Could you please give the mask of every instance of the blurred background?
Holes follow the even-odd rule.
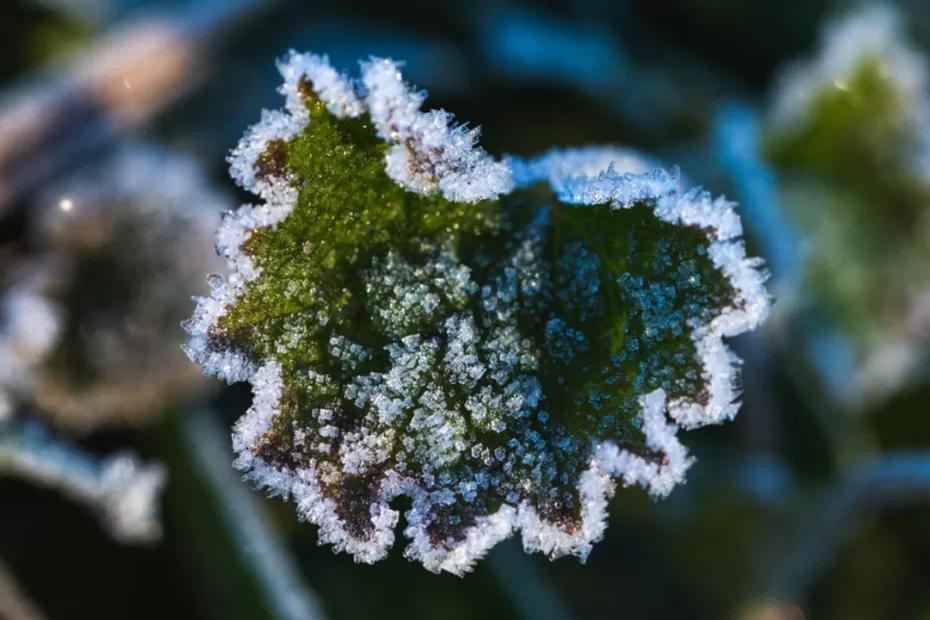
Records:
[[[568,618],[930,619],[930,4],[917,0],[886,4],[814,0],[580,0],[536,5],[523,2],[442,3],[268,0],[5,0],[0,3],[0,618]],[[250,491],[232,468],[228,428],[250,403],[249,387],[204,379],[180,350],[191,295],[207,293],[207,274],[223,272],[211,242],[221,213],[249,200],[227,177],[225,155],[262,109],[282,106],[274,61],[290,48],[328,54],[336,66],[354,72],[356,60],[376,54],[406,61],[405,77],[431,94],[428,103],[482,128],[482,143],[491,153],[530,155],[554,146],[615,143],[679,168],[689,181],[739,202],[751,253],[766,258],[775,308],[765,327],[732,343],[744,360],[744,405],[735,422],[682,435],[698,459],[686,484],[657,504],[638,489],[620,490],[612,503],[609,529],[586,563],[524,555],[514,540],[499,546],[466,578],[430,574],[394,550],[386,561],[368,567],[317,545],[315,527],[297,522],[292,506]]]

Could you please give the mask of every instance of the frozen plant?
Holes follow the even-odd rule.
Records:
[[[223,266],[210,247],[210,240],[225,203],[191,160],[150,146],[130,145],[48,189],[35,210],[30,238],[35,254],[32,280],[40,280],[28,298],[18,292],[23,288],[11,287],[2,299],[15,333],[27,333],[32,340],[32,381],[18,390],[20,401],[31,403],[60,427],[81,431],[107,425],[143,423],[170,406],[191,398],[207,388],[200,373],[181,356],[169,335],[188,312],[189,292],[204,287],[204,275],[221,270]],[[0,335],[0,360],[5,357]]]
[[[34,388],[34,372],[58,338],[60,327],[60,318],[57,308],[45,296],[47,275],[40,265],[31,265],[8,252],[0,252],[0,332],[0,425],[13,414],[17,400]]]
[[[157,539],[161,531],[157,505],[165,476],[163,468],[156,464],[144,464],[135,456],[126,453],[100,458],[47,433],[36,419],[24,421],[27,417],[37,418],[34,407],[47,364],[70,327],[65,317],[74,322],[75,316],[69,316],[55,296],[65,273],[59,256],[48,251],[32,257],[23,251],[28,244],[10,243],[0,247],[0,475],[20,478],[37,485],[56,489],[97,512],[107,529],[117,540],[128,543],[147,542]],[[75,205],[68,203],[68,211]]]
[[[847,359],[844,365],[826,366],[829,381],[842,402],[856,408],[894,390],[924,364],[930,336],[930,209],[930,104],[926,58],[908,44],[902,17],[887,5],[863,5],[826,25],[820,51],[812,58],[789,67],[779,79],[764,134],[766,155],[781,179],[781,198],[812,251],[807,252],[801,299],[811,301],[807,316],[828,317],[827,331],[838,333],[837,342],[817,345],[821,358],[829,351],[834,360]]]
[[[59,489],[65,494],[97,511],[106,528],[115,539],[127,543],[149,542],[159,539],[161,532],[158,504],[166,473],[160,464],[142,464],[137,457],[127,453],[123,453],[99,460],[82,451],[52,437],[36,422],[0,424],[0,476],[15,476],[39,485]]]
[[[324,57],[293,52],[280,63],[286,109],[265,112],[230,155],[232,177],[262,200],[226,215],[217,236],[217,249],[227,262],[230,276],[212,279],[212,296],[198,300],[185,349],[210,375],[253,384],[253,403],[232,432],[238,467],[270,494],[294,499],[300,516],[318,525],[320,539],[366,563],[382,559],[392,545],[400,515],[391,502],[404,495],[413,503],[405,515],[406,556],[433,571],[465,572],[497,542],[518,533],[526,550],[585,558],[606,527],[606,507],[617,482],[663,497],[682,481],[693,459],[678,438],[678,430],[728,421],[737,411],[739,361],[723,340],[758,326],[770,306],[758,260],[745,256],[739,219],[731,202],[683,187],[677,171],[654,169],[628,152],[603,148],[556,151],[531,160],[496,160],[477,145],[478,130],[456,125],[445,111],[422,111],[425,94],[408,86],[392,60],[371,58],[355,80],[336,71]]]

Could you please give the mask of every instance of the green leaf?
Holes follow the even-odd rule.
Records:
[[[807,316],[826,321],[849,347],[851,368],[844,367],[833,380],[840,399],[856,409],[909,378],[925,356],[927,324],[928,264],[930,257],[930,228],[926,226],[930,188],[927,165],[930,154],[930,99],[927,92],[928,74],[924,58],[909,46],[900,15],[886,6],[867,6],[856,9],[827,26],[819,53],[794,67],[782,78],[767,131],[766,154],[779,173],[783,200],[807,246],[805,287],[799,298],[804,300]],[[887,371],[893,359],[894,372]]]
[[[698,191],[682,192],[676,172],[619,173],[611,167],[587,177],[567,178],[567,161],[603,159],[606,151],[567,151],[528,162],[495,162],[473,143],[477,133],[450,126],[448,114],[419,112],[422,96],[407,88],[390,60],[364,63],[362,87],[334,73],[323,58],[293,54],[282,68],[291,119],[272,115],[248,134],[233,159],[234,174],[270,201],[230,215],[219,238],[235,274],[197,307],[187,350],[206,370],[229,380],[249,379],[256,399],[233,434],[241,468],[273,493],[295,496],[300,515],[320,526],[320,539],[369,562],[382,558],[392,544],[399,513],[390,504],[400,494],[412,498],[405,531],[412,541],[405,554],[435,571],[464,572],[495,543],[521,530],[525,547],[555,556],[573,552],[583,558],[603,532],[613,476],[662,496],[683,479],[692,460],[676,438],[677,423],[690,427],[724,420],[736,413],[736,360],[721,339],[758,325],[769,307],[756,261],[745,257],[733,205]]]

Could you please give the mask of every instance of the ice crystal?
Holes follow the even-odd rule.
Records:
[[[606,527],[606,506],[616,483],[642,486],[659,498],[683,480],[692,459],[677,438],[678,429],[723,421],[736,413],[738,361],[722,340],[761,323],[769,307],[757,259],[746,258],[733,205],[698,190],[683,191],[678,173],[651,169],[642,157],[605,148],[555,151],[536,159],[496,161],[476,145],[477,131],[454,126],[449,113],[421,111],[425,96],[403,83],[395,63],[377,58],[363,63],[360,81],[335,73],[323,57],[291,53],[282,64],[287,112],[265,112],[229,158],[233,177],[264,200],[227,215],[218,234],[218,250],[227,260],[232,274],[197,304],[185,350],[212,375],[253,384],[253,405],[233,428],[237,465],[270,494],[293,498],[300,516],[318,525],[320,539],[366,563],[381,559],[392,545],[400,515],[391,502],[400,495],[411,499],[403,533],[411,540],[405,554],[433,571],[464,573],[498,541],[520,532],[526,550],[585,558]]]

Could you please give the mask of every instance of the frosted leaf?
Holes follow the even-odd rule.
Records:
[[[905,43],[906,37],[902,27],[902,17],[890,6],[878,4],[863,4],[858,8],[827,24],[822,36],[819,53],[813,59],[791,65],[779,77],[772,109],[773,121],[782,128],[809,122],[817,110],[818,100],[832,91],[847,92],[855,88],[864,71],[873,71],[897,93],[896,110],[902,121],[909,123],[924,123],[928,113],[926,94],[928,84],[925,63],[920,54]]]
[[[857,164],[875,172],[879,182],[907,183],[900,174],[911,174],[925,179],[930,178],[930,107],[928,69],[924,57],[908,44],[902,16],[889,6],[866,4],[828,23],[822,35],[820,50],[813,58],[789,65],[778,78],[769,116],[772,149],[779,157],[839,176],[855,177]],[[894,169],[893,173],[872,170],[874,165]]]
[[[930,287],[930,264],[927,198],[930,193],[930,96],[927,65],[923,56],[909,44],[904,21],[894,9],[883,5],[863,5],[827,24],[818,53],[789,67],[778,82],[765,135],[765,154],[778,171],[783,201],[808,246],[816,249],[805,263],[803,299],[810,300],[819,321],[827,320],[832,342],[813,344],[812,349],[833,351],[832,360],[843,359],[845,363],[818,363],[839,402],[856,409],[894,391],[911,377],[927,358],[930,329],[926,301]]]
[[[41,350],[30,385],[18,396],[52,417],[57,425],[84,431],[101,425],[144,422],[164,409],[209,387],[196,370],[178,353],[171,338],[165,338],[189,312],[189,293],[204,288],[204,275],[224,269],[208,244],[224,203],[192,162],[176,155],[139,145],[124,147],[48,189],[33,210],[30,240],[38,257],[34,269],[42,278],[41,291],[30,301],[13,288],[4,296],[5,307],[19,320],[35,323],[28,329],[33,347]]]
[[[294,54],[282,66],[285,94],[300,92],[305,108],[288,119],[268,112],[231,157],[233,175],[266,202],[243,207],[223,221],[218,244],[233,274],[197,305],[186,350],[207,372],[227,380],[249,380],[254,402],[233,430],[238,466],[270,494],[293,498],[300,516],[318,525],[320,540],[367,563],[381,559],[393,544],[400,513],[391,505],[399,495],[410,499],[403,532],[411,541],[404,554],[433,571],[465,572],[497,542],[519,532],[527,550],[585,558],[606,527],[606,506],[616,484],[640,485],[659,498],[681,482],[692,460],[677,439],[677,429],[724,421],[736,412],[738,361],[722,340],[761,323],[769,306],[757,260],[746,258],[732,205],[699,191],[683,192],[677,173],[644,169],[610,149],[556,151],[537,160],[496,162],[474,144],[474,134],[448,128],[448,115],[420,112],[423,96],[405,86],[391,61],[362,63],[363,83],[354,82],[361,113],[343,113],[332,103],[333,90],[294,70]],[[394,156],[432,162],[401,179]],[[578,157],[588,162],[587,176],[566,175]],[[291,127],[285,137],[268,125]],[[264,150],[253,138],[267,135]]]

